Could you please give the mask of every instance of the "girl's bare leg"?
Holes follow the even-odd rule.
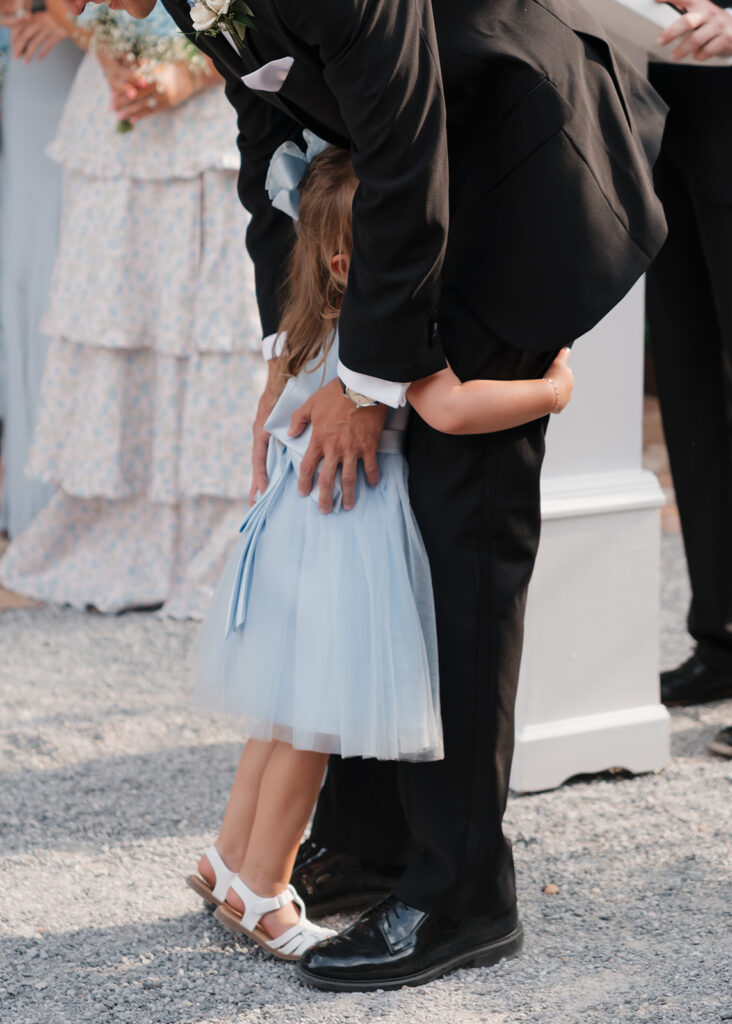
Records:
[[[214,845],[229,870],[238,872],[242,866],[254,820],[261,780],[270,756],[277,745],[277,741],[264,742],[257,740],[248,740],[244,747],[224,815],[218,838]],[[211,886],[216,877],[205,854],[198,863],[198,872]]]
[[[281,893],[289,883],[298,848],[317,798],[329,756],[317,752],[294,750],[288,743],[276,742],[261,776],[257,806],[243,862],[238,872],[246,885],[259,896],[270,897]],[[277,937],[298,921],[299,911],[296,905],[291,904],[262,917],[261,924],[272,937]],[[227,900],[235,910],[242,912],[244,906],[238,896],[230,890]]]

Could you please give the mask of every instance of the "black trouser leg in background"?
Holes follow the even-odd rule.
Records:
[[[665,206],[669,227],[668,240],[649,272],[647,288],[649,323],[659,398],[691,582],[692,598],[688,622],[689,632],[697,640],[732,652],[732,267],[732,206],[708,201],[674,144],[665,144],[656,169],[657,190]]]

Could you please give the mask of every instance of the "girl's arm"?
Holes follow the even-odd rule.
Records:
[[[563,409],[570,400],[573,386],[573,374],[568,364],[570,349],[563,349],[543,378],[531,380],[473,380],[462,383],[449,367],[410,385],[406,395],[410,403],[423,420],[438,431],[449,434],[474,434],[495,432],[515,427]]]

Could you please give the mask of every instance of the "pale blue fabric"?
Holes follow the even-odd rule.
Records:
[[[322,515],[314,499],[299,496],[296,475],[308,438],[290,439],[286,434],[292,413],[323,383],[336,375],[338,344],[332,344],[325,366],[309,367],[287,385],[266,426],[272,434],[268,457],[269,486],[245,518],[240,537],[216,590],[200,639],[195,700],[200,706],[241,716],[247,735],[262,739],[280,738],[299,748],[390,760],[429,760],[443,757],[433,596],[427,556],[408,498],[406,460],[399,451],[405,411],[392,412],[379,460],[381,480],[371,489],[360,470],[355,509]]]
[[[265,181],[265,188],[268,193],[272,206],[289,216],[295,221],[299,220],[300,183],[311,161],[326,149],[328,144],[308,129],[304,129],[303,136],[306,146],[305,152],[293,141],[287,140],[277,148],[271,159]]]
[[[42,61],[24,62],[8,61],[3,84],[3,154],[2,159],[3,201],[0,222],[0,264],[3,268],[0,289],[1,338],[4,351],[5,381],[3,456],[5,470],[0,524],[13,536],[20,532],[47,503],[53,488],[27,478],[25,470],[34,422],[38,395],[49,341],[40,331],[39,324],[46,307],[57,245],[60,209],[61,169],[46,156],[45,150],[54,135],[66,97],[83,53],[71,41],[63,41]]]

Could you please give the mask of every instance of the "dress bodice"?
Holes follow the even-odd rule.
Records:
[[[121,134],[116,131],[115,115],[110,109],[110,92],[108,83],[96,56],[90,51],[83,59],[71,90],[54,140],[47,150],[50,156],[68,168],[98,178],[124,178],[136,180],[163,181],[194,178],[209,169],[238,170],[239,156],[236,147],[236,115],[225,97],[223,84],[209,87],[178,106],[141,119],[129,133]]]

